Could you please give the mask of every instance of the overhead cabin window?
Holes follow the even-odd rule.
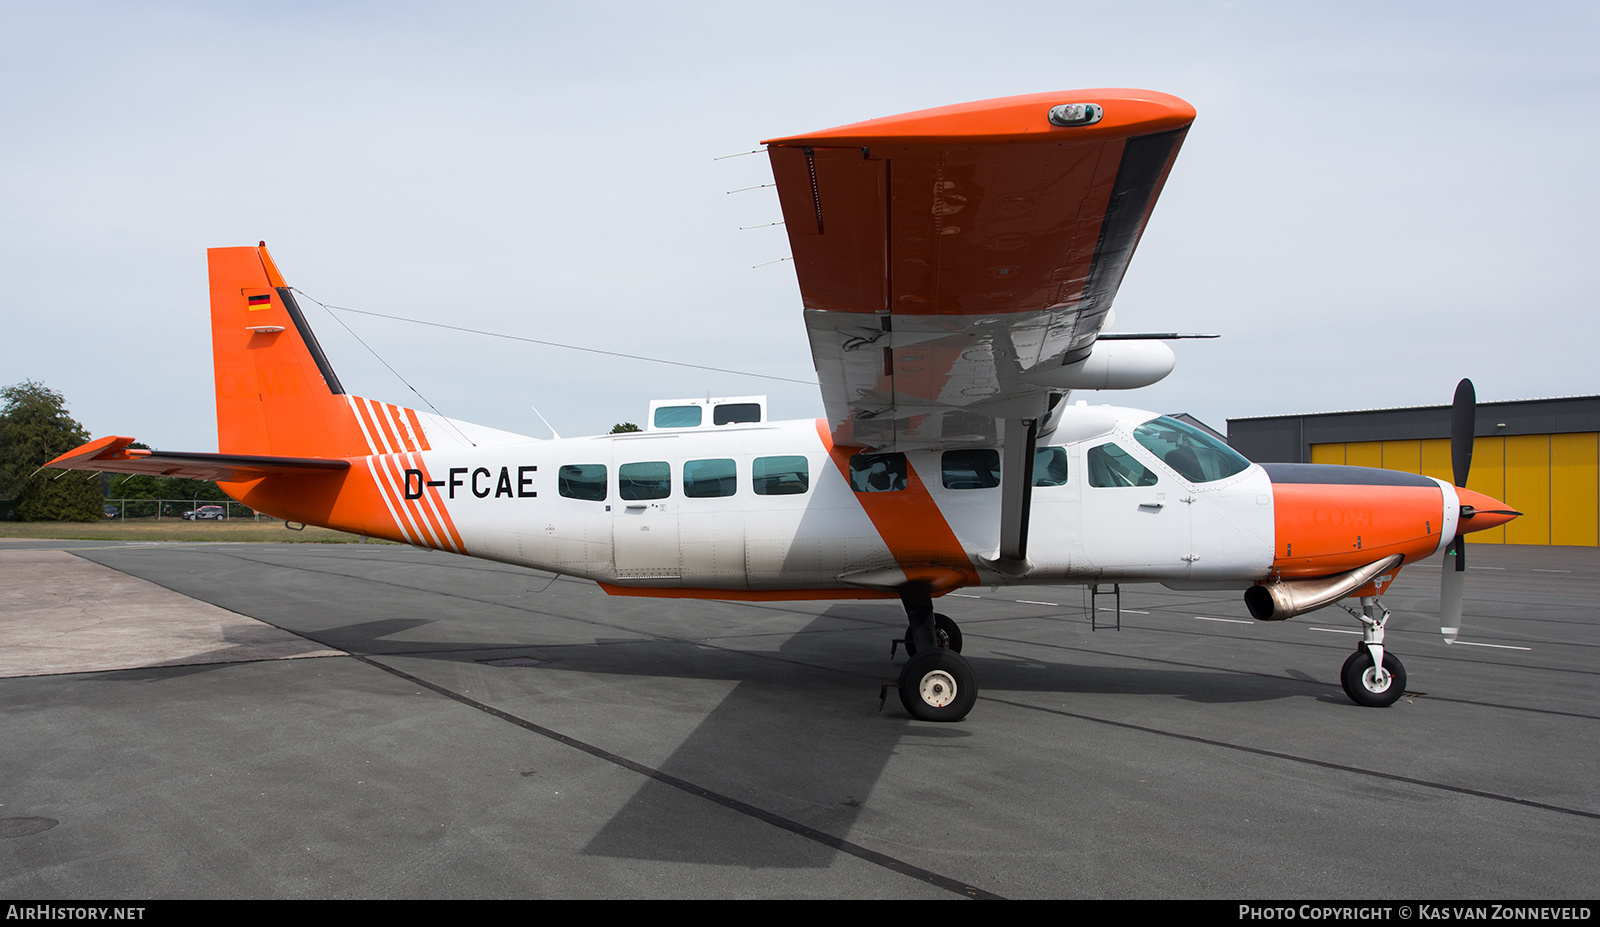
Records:
[[[671,483],[670,468],[667,462],[657,461],[624,464],[619,467],[619,496],[624,501],[640,501],[666,498],[670,496]]]
[[[663,406],[656,409],[654,414],[653,427],[658,428],[674,428],[697,427],[701,424],[703,417],[703,408],[699,406]]]
[[[730,459],[691,460],[684,464],[683,471],[684,496],[692,498],[703,498],[733,496],[736,491],[736,474],[734,461]]]
[[[871,492],[900,491],[907,489],[907,463],[903,453],[890,453],[868,454],[854,454],[850,459],[850,477],[853,490],[860,493]]]
[[[1140,426],[1133,431],[1135,439],[1189,481],[1195,483],[1212,482],[1241,472],[1251,466],[1248,460],[1210,434],[1170,417],[1162,416]]]
[[[775,456],[755,458],[752,475],[754,490],[757,495],[775,495],[804,494],[809,489],[809,478],[808,459],[803,456]]]
[[[1000,483],[1000,460],[998,451],[993,448],[945,451],[941,457],[942,482],[945,489],[984,489],[998,487]]]
[[[1033,486],[1038,487],[1054,487],[1066,485],[1068,478],[1068,458],[1065,448],[1057,446],[1037,449],[1035,454]]]
[[[720,425],[740,423],[758,423],[761,419],[761,408],[759,403],[729,403],[717,405],[714,409],[713,419],[715,425]]]
[[[1116,444],[1106,444],[1090,449],[1086,455],[1090,487],[1134,487],[1155,485],[1158,480],[1157,475],[1149,470]]]
[[[564,465],[559,468],[557,481],[559,496],[591,501],[604,501],[607,496],[607,466],[599,463],[589,465]]]

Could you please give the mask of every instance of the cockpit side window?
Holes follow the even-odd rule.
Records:
[[[1133,431],[1135,439],[1190,483],[1202,483],[1216,481],[1243,471],[1251,465],[1248,460],[1214,437],[1199,429],[1163,415],[1141,425]]]
[[[1141,464],[1126,451],[1115,444],[1108,443],[1089,450],[1086,457],[1090,487],[1135,487],[1156,485],[1159,477]]]
[[[1066,485],[1068,478],[1068,456],[1064,447],[1052,446],[1037,449],[1035,453],[1033,486],[1038,487],[1054,487]]]

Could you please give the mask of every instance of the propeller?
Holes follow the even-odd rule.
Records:
[[[1456,535],[1447,554],[1442,573],[1440,614],[1441,632],[1447,644],[1454,644],[1461,624],[1465,564],[1465,539],[1460,520],[1472,515],[1471,507],[1463,505],[1457,524]],[[1462,379],[1456,388],[1451,411],[1451,455],[1454,485],[1459,488],[1465,488],[1468,480],[1473,450],[1475,427],[1475,391],[1471,379]]]

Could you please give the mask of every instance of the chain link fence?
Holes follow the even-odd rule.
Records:
[[[127,520],[148,519],[227,520],[246,518],[256,521],[273,520],[271,516],[265,516],[242,504],[228,499],[125,499],[111,498],[105,500],[102,515],[107,518]]]

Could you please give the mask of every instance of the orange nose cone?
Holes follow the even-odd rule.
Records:
[[[1484,494],[1458,487],[1457,491],[1463,510],[1459,525],[1459,534],[1483,530],[1499,526],[1523,514],[1513,510],[1506,504]],[[1469,509],[1472,513],[1468,516]]]

